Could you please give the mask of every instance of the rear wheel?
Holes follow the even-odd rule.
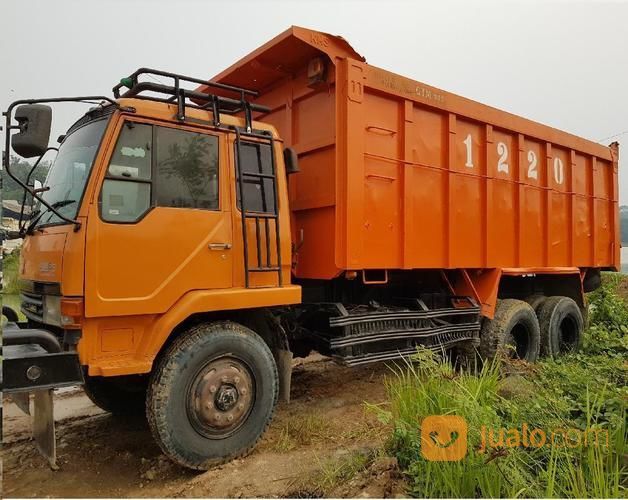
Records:
[[[110,413],[123,416],[130,415],[141,415],[145,413],[145,403],[146,397],[147,377],[137,376],[107,377],[94,377],[86,376],[83,388],[86,394],[93,403],[100,408]]]
[[[525,300],[533,309],[537,315],[537,318],[540,309],[544,303],[547,299],[547,297],[543,295],[534,295],[527,297]]]
[[[548,298],[539,311],[539,320],[541,332],[541,355],[546,356],[557,356],[564,353],[578,350],[581,346],[584,327],[584,321],[580,307],[576,303],[573,299],[567,297],[557,296],[553,296]]]
[[[229,321],[198,326],[185,333],[175,341],[162,356],[152,375],[147,401],[147,416],[152,433],[165,454],[178,464],[196,470],[205,470],[212,466],[246,454],[252,449],[270,424],[278,396],[278,373],[272,353],[260,336],[243,326]]]
[[[534,310],[527,302],[513,299],[498,300],[493,320],[485,319],[481,331],[479,352],[482,359],[492,359],[498,355],[534,362],[538,359],[540,348],[540,333],[539,324]]]

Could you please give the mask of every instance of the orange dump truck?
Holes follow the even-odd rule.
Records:
[[[500,354],[532,361],[579,347],[586,319],[585,293],[600,285],[600,271],[619,269],[618,145],[603,146],[368,65],[342,38],[294,26],[208,81],[142,67],[113,88],[114,95],[16,101],[6,112],[5,168],[36,201],[20,232],[25,237],[20,267],[23,321],[5,307],[3,387],[25,411],[33,394],[35,440],[53,465],[55,460],[52,389],[81,383],[95,404],[113,413],[145,412],[156,440],[169,457],[188,468],[203,469],[250,451],[269,424],[278,397],[289,398],[292,357],[318,351],[348,365],[398,359],[422,346],[445,353],[462,364]],[[49,150],[51,103],[88,100],[99,103],[59,138],[58,154],[43,187],[16,176],[9,166],[9,148],[25,157],[37,157]]]

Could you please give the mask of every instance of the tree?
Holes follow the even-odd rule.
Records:
[[[21,203],[24,193],[23,188],[12,178],[7,174],[6,169],[2,169],[1,176],[2,200],[16,200]],[[10,160],[10,164],[11,170],[20,180],[25,181],[33,165],[27,161],[19,157],[11,155]],[[38,180],[43,183],[45,180],[51,165],[51,161],[42,160],[31,176],[30,183],[32,184],[34,180]]]
[[[211,149],[211,145],[208,138],[199,134],[186,138],[185,142],[173,143],[168,146],[168,157],[164,160],[159,162],[159,170],[169,178],[178,178],[186,187],[190,197],[194,202],[194,206],[198,206],[208,189],[208,185],[213,176],[217,174],[216,152]]]

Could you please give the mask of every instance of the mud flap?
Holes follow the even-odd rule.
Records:
[[[293,355],[291,351],[278,349],[274,353],[275,358],[279,374],[279,397],[280,401],[289,402],[290,400],[292,365]]]
[[[48,461],[52,470],[58,470],[56,463],[56,446],[54,416],[53,397],[53,389],[34,391],[34,409],[32,419],[33,436],[38,450]]]
[[[11,399],[21,411],[30,416],[31,415],[30,410],[30,402],[29,393],[24,392],[22,393],[15,393],[11,395]]]

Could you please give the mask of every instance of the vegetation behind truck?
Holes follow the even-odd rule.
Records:
[[[24,324],[9,310],[4,336],[3,388],[27,411],[30,393],[34,394],[34,432],[39,447],[55,464],[52,388],[81,383],[95,404],[113,413],[146,412],[154,437],[168,457],[187,467],[201,470],[250,451],[269,424],[278,397],[289,398],[292,356],[304,356],[314,349],[350,366],[410,356],[419,345],[448,352],[463,362],[477,349],[484,359],[502,352],[530,361],[578,347],[583,329],[584,293],[599,286],[601,269],[619,269],[617,144],[605,147],[371,66],[341,38],[293,26],[210,81],[142,68],[113,88],[115,99],[99,96],[18,101],[5,113],[7,126],[5,164],[9,175],[8,148],[27,158],[47,151],[52,109],[43,102],[98,101],[60,140],[57,156],[44,187],[18,181],[38,202],[21,229],[24,237],[20,271]]]

